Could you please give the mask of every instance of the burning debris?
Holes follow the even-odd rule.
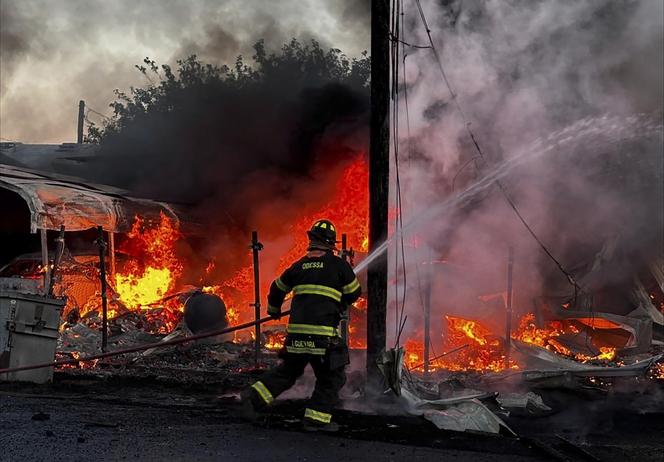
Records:
[[[177,222],[162,213],[156,221],[136,216],[129,231],[120,238],[114,272],[108,279],[109,295],[108,315],[111,337],[120,336],[118,346],[132,344],[127,338],[153,340],[180,328],[187,305],[192,305],[196,293],[213,294],[218,297],[216,312],[193,316],[183,324],[192,333],[254,319],[250,305],[253,295],[252,267],[249,262],[224,281],[214,282],[214,272],[223,262],[223,256],[211,258],[197,287],[187,283],[199,271],[178,255],[178,247],[186,238]],[[431,350],[426,373],[439,371],[484,373],[528,369],[523,357],[507,357],[507,351],[515,342],[541,348],[583,364],[621,364],[624,352],[648,350],[654,325],[660,325],[661,310],[651,306],[662,298],[650,283],[651,293],[638,303],[647,308],[627,316],[596,312],[586,313],[570,310],[568,302],[553,309],[555,301],[537,303],[537,312],[526,312],[517,320],[509,342],[495,330],[495,324],[454,315],[444,315],[440,323],[443,327],[438,335],[440,356]],[[56,277],[55,292],[68,300],[63,312],[61,353],[72,357],[85,356],[98,350],[96,333],[101,325],[101,303],[98,290],[99,273],[94,259],[81,259],[66,253]],[[360,262],[367,249],[367,164],[361,155],[340,174],[337,185],[338,197],[315,212],[302,217],[292,226],[293,240],[289,250],[275,265],[275,272],[281,272],[292,258],[302,253],[306,246],[305,230],[315,217],[325,216],[335,220],[348,232],[349,242],[356,246],[355,256]],[[364,349],[366,300],[361,299],[351,307],[349,346]],[[412,373],[425,372],[423,337],[416,334],[405,339],[405,365]],[[267,350],[279,350],[284,340],[283,326],[278,324],[266,330],[263,345]],[[234,333],[233,341],[243,343],[255,340],[246,332]],[[480,296],[477,303],[484,305],[506,300],[501,297]],[[43,266],[37,266],[33,274],[21,274],[22,278],[39,279],[43,277]],[[638,295],[645,290],[642,285],[637,285],[633,292]],[[260,289],[266,291],[269,280],[265,279]],[[662,374],[657,365],[655,375]],[[648,318],[648,313],[654,313],[654,319]]]
[[[211,258],[197,288],[187,282],[199,271],[178,254],[178,247],[186,238],[177,222],[162,213],[157,220],[148,220],[136,215],[130,230],[119,238],[114,272],[108,276],[108,312],[111,345],[118,347],[131,345],[130,338],[145,343],[175,331],[183,335],[217,328],[253,319],[253,310],[249,306],[253,296],[252,268],[250,264],[235,270],[234,276],[214,284],[213,270],[224,257]],[[55,279],[55,293],[67,300],[63,313],[64,322],[61,327],[60,355],[76,358],[92,354],[98,350],[100,338],[96,335],[101,327],[102,305],[99,293],[99,273],[96,259],[77,260],[67,251]],[[298,255],[306,248],[306,234],[302,232],[316,216],[331,216],[348,229],[348,242],[356,246],[358,256],[366,251],[367,239],[366,211],[368,196],[366,192],[367,168],[365,158],[361,155],[341,173],[337,186],[343,202],[330,202],[311,215],[304,216],[293,225],[294,241],[289,252],[276,264],[277,270],[282,270],[291,256]],[[265,332],[264,347],[277,351],[283,343],[285,335],[282,325],[277,324]],[[363,343],[364,332],[360,330],[363,300],[353,310],[354,324],[350,330],[351,342],[357,344]],[[43,272],[39,265],[33,273],[21,273],[22,278],[38,280],[43,279]],[[241,343],[254,341],[243,331],[237,331],[230,339]],[[357,207],[345,207],[359,195],[364,197]],[[203,306],[197,301],[210,297],[213,306]],[[269,279],[262,284],[265,291]]]

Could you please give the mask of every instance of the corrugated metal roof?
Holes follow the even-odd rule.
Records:
[[[20,195],[25,201],[31,213],[31,232],[35,232],[39,229],[58,230],[62,224],[69,231],[80,231],[101,225],[105,230],[115,232],[127,232],[131,227],[134,216],[139,215],[147,220],[158,220],[162,213],[178,222],[178,218],[172,207],[165,203],[131,197],[124,191],[107,186],[88,183],[81,179],[17,167],[0,163],[0,187],[10,190]]]

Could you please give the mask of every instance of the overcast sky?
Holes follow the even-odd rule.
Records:
[[[4,140],[40,143],[57,143],[75,140],[78,101],[83,98],[90,108],[109,115],[114,88],[126,89],[148,83],[133,66],[148,56],[159,63],[171,62],[195,52],[205,61],[217,63],[232,62],[239,53],[251,57],[251,44],[263,37],[268,47],[275,48],[292,38],[319,40],[324,45],[341,49],[351,57],[369,49],[369,0],[40,0],[0,0],[0,137]],[[89,114],[92,121],[102,121],[96,114]]]

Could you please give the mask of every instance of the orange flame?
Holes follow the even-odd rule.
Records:
[[[175,283],[182,273],[182,266],[175,254],[175,245],[181,235],[176,224],[162,213],[158,226],[154,227],[147,226],[140,217],[136,218],[131,230],[127,235],[128,239],[120,250],[126,251],[135,258],[129,261],[122,270],[115,275],[115,289],[121,302],[130,310],[149,309],[151,305],[160,301],[174,288]]]
[[[284,344],[286,335],[285,331],[269,331],[265,333],[266,340],[264,344],[264,347],[271,350],[278,350],[282,348]]]
[[[349,247],[364,249],[368,242],[368,166],[363,153],[359,156],[344,169],[335,187],[336,197],[311,215],[304,216],[290,227],[290,233],[295,241],[280,260],[274,275],[275,278],[296,260],[306,253],[308,238],[306,232],[314,221],[323,218],[331,220],[340,231],[347,234]],[[232,277],[209,289],[223,298],[227,306],[234,312],[235,317],[228,320],[241,322],[253,319],[254,313],[250,305],[253,301],[253,267],[249,264],[237,271]],[[270,281],[266,281],[261,289],[262,294],[268,293]]]
[[[430,363],[430,371],[442,368],[453,371],[499,371],[505,369],[505,341],[492,334],[490,329],[477,320],[469,320],[458,317],[446,316],[447,328],[443,336],[445,340],[443,344],[444,352],[455,351],[448,356],[433,359]],[[559,321],[550,322],[545,328],[536,327],[534,314],[528,313],[520,319],[518,329],[513,333],[512,338],[548,349],[581,362],[594,361],[611,361],[615,359],[617,349],[601,345],[598,355],[590,356],[578,353],[574,353],[557,341],[556,338],[566,333],[579,333],[578,329],[572,324]],[[423,370],[423,342],[416,339],[409,339],[405,345],[407,351],[405,362],[410,369]],[[508,367],[517,370],[520,366],[511,358]]]

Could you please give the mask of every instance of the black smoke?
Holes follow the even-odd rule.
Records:
[[[352,56],[359,56],[369,45],[368,1],[330,0],[282,1],[255,0],[249,3],[239,0],[218,1],[214,0],[116,0],[112,2],[101,0],[1,0],[0,5],[0,136],[26,143],[59,143],[75,140],[77,106],[80,99],[102,114],[109,115],[108,104],[114,99],[113,89],[118,88],[128,92],[132,88],[150,83],[134,71],[133,66],[147,55],[161,63],[171,63],[196,53],[203,62],[219,65],[232,64],[238,55],[251,56],[253,43],[262,38],[271,51],[276,51],[293,36],[304,42],[316,38],[325,48],[339,47]],[[88,116],[99,124],[104,118],[91,112]]]
[[[314,43],[309,47],[293,40],[281,55],[265,55],[261,42],[258,46],[254,67],[228,73],[224,70],[213,70],[194,58],[183,61],[170,79],[166,69],[156,71],[165,74],[160,84],[121,98],[116,108],[119,115],[101,138],[99,154],[80,172],[88,179],[130,190],[133,194],[182,205],[206,215],[201,221],[212,223],[230,216],[240,225],[249,214],[251,204],[238,203],[237,199],[251,189],[254,207],[264,200],[288,197],[297,183],[311,178],[314,166],[342,164],[365,149],[366,141],[364,137],[368,110],[367,63],[355,63],[357,75],[335,76],[336,55],[326,53]],[[146,107],[139,110],[131,109],[142,105]],[[144,91],[153,92],[148,98]]]

